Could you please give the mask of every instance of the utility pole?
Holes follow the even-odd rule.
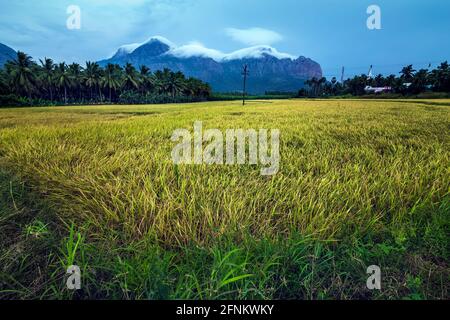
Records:
[[[248,74],[249,76],[248,65],[244,65],[242,74],[243,76],[243,106],[245,106],[246,88],[246,83]]]
[[[372,79],[373,74],[372,76],[373,66],[374,65],[370,65],[370,66],[367,77],[370,79],[371,77]]]
[[[341,82],[343,85],[344,81],[344,74],[345,68],[343,65],[342,69],[341,78]]]

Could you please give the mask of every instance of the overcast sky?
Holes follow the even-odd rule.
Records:
[[[282,52],[297,56],[301,55],[312,58],[321,64],[327,77],[339,75],[341,67],[345,65],[349,74],[366,73],[370,64],[374,64],[374,73],[389,73],[398,72],[402,65],[413,63],[419,68],[445,60],[450,60],[450,0],[444,0],[227,0],[48,0],[44,1],[28,0],[0,0],[0,42],[28,53],[36,59],[46,56],[69,62],[75,61],[83,63],[87,60],[99,60],[111,56],[120,45],[142,42],[154,35],[164,36],[177,45],[195,44],[227,53],[250,46],[262,44],[270,45]],[[369,30],[366,25],[368,5],[377,4],[381,9],[382,30]],[[81,30],[70,30],[66,28],[67,7],[75,4],[81,8]]]

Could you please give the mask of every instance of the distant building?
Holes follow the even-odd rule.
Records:
[[[389,86],[383,87],[378,87],[366,86],[365,89],[366,93],[385,93],[392,92],[392,87],[387,87]]]

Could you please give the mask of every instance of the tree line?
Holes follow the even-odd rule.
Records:
[[[28,55],[18,51],[16,59],[6,62],[4,68],[0,70],[0,105],[24,105],[28,104],[41,105],[74,104],[107,103],[135,104],[140,103],[160,103],[202,101],[207,99],[211,94],[211,88],[207,83],[191,77],[187,78],[182,72],[173,72],[169,69],[159,70],[153,73],[149,68],[143,65],[136,69],[132,64],[128,63],[123,67],[116,64],[109,64],[102,68],[97,62],[86,62],[85,66],[75,63],[68,65],[64,62],[56,63],[50,58],[45,58],[37,63]]]
[[[372,77],[363,74],[346,80],[342,83],[337,81],[335,76],[329,81],[325,78],[313,78],[305,82],[306,88],[299,90],[299,96],[311,96],[315,97],[322,96],[339,96],[344,95],[361,96],[367,94],[365,89],[367,86],[376,87],[389,87],[391,93],[405,95],[415,95],[429,91],[434,92],[450,93],[450,66],[446,60],[433,70],[426,69],[414,70],[413,64],[403,67],[398,76],[393,74],[388,76],[379,75]]]

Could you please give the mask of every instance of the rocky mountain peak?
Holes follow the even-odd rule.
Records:
[[[153,71],[169,68],[173,71],[181,71],[187,76],[195,77],[210,83],[214,91],[223,92],[236,92],[241,90],[241,71],[243,64],[248,64],[250,68],[250,75],[248,87],[250,92],[259,94],[268,91],[296,91],[304,86],[304,82],[309,79],[322,76],[322,71],[319,63],[304,57],[298,57],[279,51],[272,47],[263,45],[246,48],[229,53],[224,53],[218,50],[207,48],[199,43],[192,43],[181,46],[176,46],[168,40],[162,37],[153,37],[141,44],[133,44],[120,47],[116,54],[110,59],[98,62],[102,65],[109,63],[116,63],[123,66],[127,63],[131,63],[137,67],[144,64]]]
[[[12,60],[16,58],[16,51],[9,47],[5,45],[0,43],[0,69],[8,60]]]

